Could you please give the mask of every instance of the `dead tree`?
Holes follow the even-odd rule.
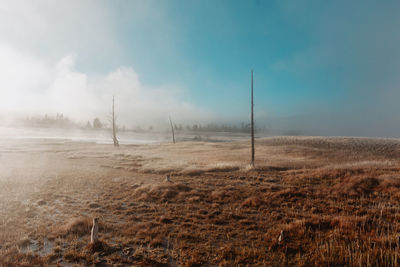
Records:
[[[255,156],[254,135],[254,110],[253,93],[253,70],[251,70],[251,165],[254,166]]]
[[[120,146],[119,145],[119,144],[116,131],[117,131],[116,128],[116,120],[114,106],[114,97],[113,95],[112,110],[112,130],[113,138],[112,136],[114,145],[116,147]]]
[[[169,118],[172,134],[172,138],[174,145],[175,143],[175,138],[174,129],[170,115]]]

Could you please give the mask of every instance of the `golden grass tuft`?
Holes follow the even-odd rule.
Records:
[[[92,225],[92,221],[90,218],[86,217],[81,217],[77,218],[72,218],[70,219],[63,225],[58,229],[54,229],[54,233],[59,236],[65,236],[71,234],[75,235],[82,236],[90,234],[91,227]]]
[[[241,207],[254,207],[258,208],[260,206],[264,203],[262,200],[257,197],[250,197],[248,198],[241,203]]]
[[[144,200],[148,201],[155,200],[169,201],[169,200],[173,199],[182,193],[188,192],[192,190],[192,188],[184,184],[178,183],[171,183],[173,184],[152,185],[144,186],[137,188],[134,192],[134,196],[143,201]]]

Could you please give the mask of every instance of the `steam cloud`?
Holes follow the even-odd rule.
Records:
[[[120,122],[129,125],[152,125],[166,122],[169,114],[182,121],[204,118],[207,113],[192,105],[180,99],[181,89],[172,87],[146,88],[141,84],[137,73],[130,67],[121,67],[105,75],[90,75],[77,71],[75,67],[76,57],[68,54],[53,65],[49,65],[35,58],[23,54],[15,49],[1,45],[0,50],[0,57],[7,60],[0,61],[0,70],[4,73],[0,77],[1,91],[0,112],[4,114],[12,114],[25,115],[50,113],[54,114],[60,112],[80,121],[91,120],[95,117],[106,118],[110,112],[112,95],[116,96],[116,109]]]
[[[51,1],[40,1],[30,2],[18,1],[1,1],[0,9],[0,118],[4,118],[61,113],[75,120],[82,122],[98,117],[104,122],[110,115],[112,95],[116,97],[116,111],[118,115],[118,122],[129,127],[137,125],[148,126],[167,125],[169,114],[178,122],[197,121],[207,119],[211,114],[193,105],[184,99],[185,90],[173,85],[158,85],[154,87],[145,86],[141,83],[138,73],[130,66],[120,66],[122,50],[118,43],[114,32],[111,14],[106,5],[97,1],[55,3]],[[78,66],[85,66],[94,72],[78,70]],[[96,65],[107,65],[99,71]]]

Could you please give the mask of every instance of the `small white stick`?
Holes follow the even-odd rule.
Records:
[[[93,225],[91,231],[91,243],[95,244],[98,240],[98,218],[94,218],[93,221]]]

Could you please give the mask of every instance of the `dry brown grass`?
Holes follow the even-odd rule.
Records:
[[[59,236],[65,236],[69,234],[73,234],[75,235],[82,236],[86,235],[90,231],[92,222],[90,218],[70,218],[65,224],[60,226],[59,229],[54,229],[55,234]]]
[[[164,266],[391,266],[399,266],[400,209],[398,205],[400,198],[400,142],[389,140],[342,138],[290,138],[267,138],[258,142],[256,168],[248,168],[248,143],[194,143],[151,145],[120,147],[117,152],[111,147],[99,145],[50,145],[32,144],[28,147],[35,152],[27,153],[16,145],[13,152],[2,152],[2,159],[7,158],[7,165],[0,177],[0,223],[0,265],[10,266],[16,263],[23,266],[36,265],[41,266],[63,264],[81,265]],[[91,218],[100,217],[100,245],[93,247],[89,246]],[[165,182],[165,174],[171,174],[171,182]],[[24,161],[25,171],[19,167]],[[282,230],[282,239],[277,241]]]

